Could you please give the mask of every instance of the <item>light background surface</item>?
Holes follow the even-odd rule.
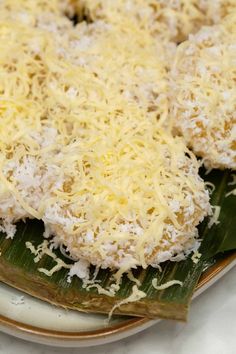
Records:
[[[91,354],[194,354],[236,354],[236,266],[232,270],[192,303],[188,324],[177,323],[170,321],[163,321],[141,333],[115,343],[89,348],[78,348],[72,349],[49,347],[22,341],[4,334],[0,332],[0,353],[3,354]]]

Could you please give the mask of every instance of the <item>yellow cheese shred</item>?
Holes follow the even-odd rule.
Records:
[[[108,322],[109,322],[115,310],[121,306],[132,302],[136,302],[146,297],[146,293],[142,292],[144,291],[139,290],[137,285],[134,285],[132,289],[132,292],[130,296],[114,305],[113,307],[110,311],[108,317]]]
[[[152,281],[152,286],[157,290],[164,290],[172,286],[177,285],[183,286],[183,282],[181,281],[176,280],[172,280],[158,286],[157,283],[157,278],[154,278]]]
[[[91,24],[81,23],[74,27],[69,20],[51,11],[52,21],[36,20],[35,24],[12,19],[4,14],[0,18],[0,63],[2,70],[0,81],[1,102],[0,149],[1,172],[0,177],[0,218],[10,218],[12,222],[28,217],[42,219],[49,233],[56,237],[59,244],[63,244],[70,257],[75,260],[83,259],[95,265],[118,270],[117,276],[137,266],[157,265],[169,259],[176,260],[176,255],[184,256],[196,243],[197,231],[196,226],[210,210],[208,193],[198,173],[199,165],[195,157],[186,147],[181,138],[174,138],[160,126],[168,115],[167,69],[165,62],[165,48],[147,30],[139,28],[129,21],[124,28],[99,20]],[[36,15],[42,10],[35,10]]]
[[[232,190],[226,194],[226,198],[227,197],[231,195],[236,196],[236,188]]]
[[[236,169],[236,120],[235,116],[236,102],[235,80],[236,80],[235,68],[236,56],[235,42],[236,26],[236,12],[232,12],[232,14],[228,16],[219,24],[214,26],[204,27],[196,34],[190,36],[188,40],[184,42],[178,47],[170,76],[170,97],[171,115],[173,126],[179,133],[183,135],[188,146],[192,148],[195,154],[203,158],[203,161],[209,172],[214,168],[226,169],[224,168]]]
[[[211,228],[214,224],[217,225],[218,225],[220,221],[219,220],[220,213],[221,209],[221,206],[219,206],[215,205],[217,206],[212,206],[212,208],[214,211],[212,217],[211,217],[209,222],[208,224],[208,228]]]
[[[118,0],[114,1],[108,0],[85,0],[75,1],[71,0],[78,13],[82,11],[92,20],[102,19],[110,23],[120,26],[125,26],[127,22],[131,21],[137,26],[143,29],[148,30],[155,36],[162,40],[173,40],[179,42],[187,39],[188,35],[196,32],[204,25],[209,25],[220,22],[224,17],[236,10],[236,4],[234,0],[219,0],[215,1],[209,0],[202,1],[194,0],[163,1],[159,0],[134,0],[130,1],[124,0]]]

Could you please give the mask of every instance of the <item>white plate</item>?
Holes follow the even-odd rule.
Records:
[[[65,310],[54,306],[25,294],[6,285],[0,282],[0,330],[4,332],[15,336],[19,338],[43,344],[65,347],[82,347],[108,343],[124,338],[141,331],[151,326],[157,322],[143,318],[135,318],[115,317],[108,325],[106,316],[89,314],[84,314],[74,311]],[[236,263],[236,255],[234,254],[219,262],[204,274],[199,283],[195,296],[205,290],[232,268]],[[15,304],[20,301],[23,295],[23,303]]]

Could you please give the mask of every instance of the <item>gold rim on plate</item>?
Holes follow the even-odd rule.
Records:
[[[118,324],[113,325],[107,328],[89,331],[72,332],[68,332],[45,329],[38,327],[19,322],[4,316],[0,314],[0,326],[9,330],[12,330],[29,335],[33,337],[40,337],[41,339],[54,340],[66,342],[75,341],[90,341],[107,338],[118,334],[120,335],[125,332],[134,330],[140,327],[142,327],[154,321],[147,318],[133,318]],[[208,283],[212,281],[218,276],[226,270],[236,259],[236,252],[227,256],[208,269],[201,277],[195,292],[200,292]]]

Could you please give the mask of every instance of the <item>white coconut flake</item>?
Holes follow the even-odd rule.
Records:
[[[72,265],[69,271],[68,277],[67,280],[70,284],[71,282],[71,278],[76,275],[79,278],[83,280],[89,279],[89,273],[90,263],[87,261],[83,259],[81,259]]]

